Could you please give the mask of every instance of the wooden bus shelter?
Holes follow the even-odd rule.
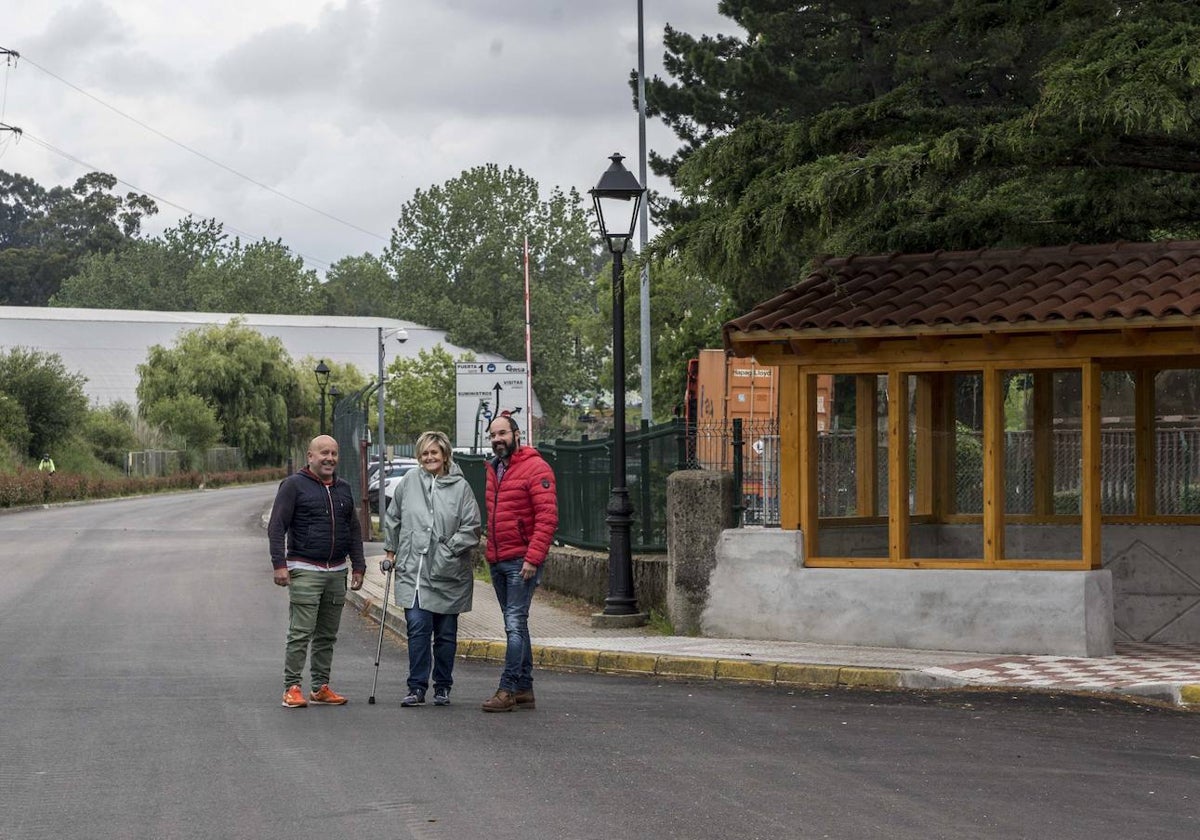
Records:
[[[1116,563],[1115,573],[1136,588],[1163,588],[1144,579],[1153,564],[1124,550],[1141,545],[1185,579],[1200,581],[1200,567],[1181,546],[1180,526],[1200,525],[1200,459],[1190,455],[1200,444],[1200,377],[1200,242],[1161,242],[826,258],[803,281],[724,326],[727,350],[779,368],[780,526],[802,532],[806,568],[1090,571]],[[1176,616],[1126,621],[1141,628],[1125,632],[1118,614],[1117,638],[1154,637],[1165,621],[1187,640],[1200,642],[1200,584],[1174,584],[1184,595]],[[833,406],[818,405],[817,380],[833,376]],[[1169,448],[1194,439],[1181,467]],[[834,429],[818,432],[819,412],[835,418]]]

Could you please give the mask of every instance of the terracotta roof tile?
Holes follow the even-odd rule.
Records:
[[[937,326],[977,326],[996,329],[1018,324],[1085,321],[1108,322],[1147,317],[1183,316],[1200,320],[1200,241],[1183,242],[1130,243],[881,255],[823,259],[806,279],[725,326],[726,333],[749,331],[874,330],[884,327],[915,331]]]

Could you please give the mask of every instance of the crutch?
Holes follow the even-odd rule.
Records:
[[[375,667],[371,693],[367,704],[375,704],[375,695],[379,671],[383,638],[385,629],[390,587],[394,566],[393,562],[385,559],[380,564],[385,573],[385,585],[383,593],[382,610],[380,621],[380,628],[375,663]]]

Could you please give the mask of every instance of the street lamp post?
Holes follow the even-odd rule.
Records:
[[[601,617],[624,617],[632,623],[644,623],[645,617],[639,612],[634,588],[630,534],[633,510],[627,486],[625,444],[625,363],[623,254],[632,238],[644,189],[622,163],[623,156],[618,153],[610,156],[611,164],[591,192],[600,233],[613,257],[612,282],[613,314],[613,365],[614,423],[611,468],[611,495],[606,510],[610,534],[609,561],[609,590]]]
[[[326,390],[331,371],[322,358],[314,369],[314,373],[320,390],[320,415],[319,428],[321,436],[326,434],[326,414],[325,410]]]
[[[330,432],[336,439],[337,433],[337,410],[339,401],[342,395],[341,391],[336,383],[329,386],[328,393],[330,400],[329,414],[330,416]]]
[[[385,349],[384,342],[387,337],[394,336],[401,345],[409,339],[405,328],[396,328],[388,330],[378,327],[378,378],[377,401],[377,444],[379,448],[379,470],[378,501],[380,529],[382,535],[383,519],[386,507],[385,421],[384,417],[386,380],[385,367]]]

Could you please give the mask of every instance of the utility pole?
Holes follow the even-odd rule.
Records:
[[[12,66],[21,55],[18,51],[0,47],[0,56],[4,57],[7,66]],[[12,126],[0,121],[0,132],[5,131],[11,132],[14,136],[19,138],[23,135],[23,131],[20,127]],[[4,117],[2,111],[0,111],[0,118]]]
[[[648,213],[649,201],[647,197],[640,206],[640,238],[639,253],[642,258],[640,278],[640,382],[642,402],[642,420],[653,423],[652,370],[652,352],[650,310],[650,276],[645,254],[648,242]],[[639,121],[639,172],[641,185],[647,186],[646,94],[645,89],[644,28],[643,1],[638,0],[638,99]]]

